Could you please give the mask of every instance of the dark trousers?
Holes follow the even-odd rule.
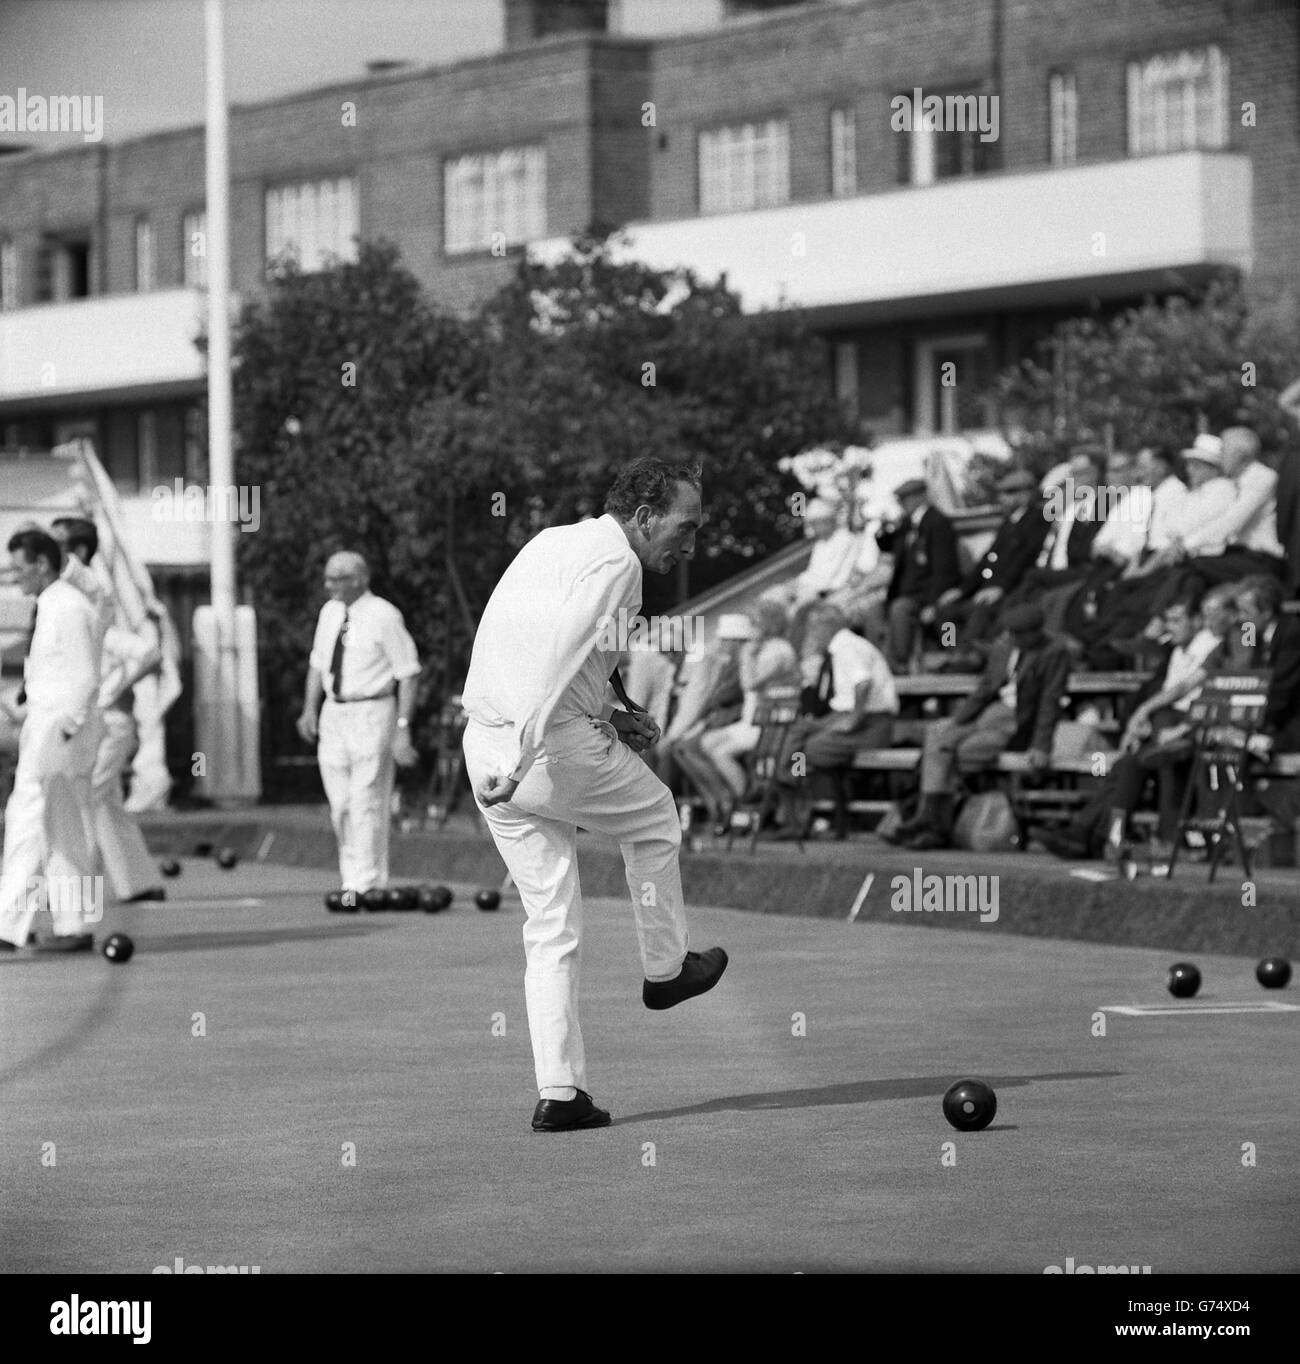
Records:
[[[1146,777],[1151,772],[1157,773],[1158,811],[1157,837],[1169,843],[1176,837],[1184,791],[1192,771],[1192,738],[1189,734],[1165,744],[1149,741],[1135,752],[1119,758],[1089,801],[1072,821],[1074,832],[1086,840],[1105,838],[1113,811],[1122,810],[1127,816],[1137,809]],[[1153,719],[1153,731],[1185,722],[1184,712],[1169,708],[1157,712]]]
[[[1185,596],[1191,595],[1199,597],[1212,587],[1228,582],[1234,582],[1249,576],[1262,574],[1283,579],[1286,574],[1286,561],[1281,557],[1239,547],[1229,547],[1224,554],[1190,559],[1175,572],[1174,583],[1161,598],[1161,610],[1171,602]]]

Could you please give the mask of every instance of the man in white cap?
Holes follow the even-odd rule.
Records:
[[[318,761],[338,844],[342,890],[359,892],[387,886],[394,765],[409,766],[419,760],[409,735],[420,669],[416,646],[397,607],[369,591],[369,569],[362,555],[344,550],[329,557],[323,580],[330,599],[321,607],[310,658],[304,705],[296,727],[306,742],[318,742]]]
[[[63,554],[55,540],[42,530],[19,531],[7,542],[14,574],[23,594],[36,597],[36,611],[19,700],[27,709],[19,740],[19,755],[12,795],[6,808],[3,868],[0,872],[0,952],[11,953],[26,943],[35,914],[41,909],[40,886],[44,886],[55,932],[37,950],[60,952],[91,951],[94,937],[86,928],[96,899],[83,893],[93,874],[92,852],[87,833],[90,777],[98,745],[99,732],[95,702],[100,684],[101,633],[97,615],[86,595],[60,578]]]
[[[812,602],[825,597],[847,585],[862,554],[861,537],[839,523],[839,513],[835,505],[824,499],[814,498],[807,505],[804,516],[806,537],[813,541],[811,556],[804,570],[794,581],[789,603],[794,611],[800,611]]]
[[[618,841],[624,860],[644,973],[642,999],[648,1009],[664,1010],[714,987],[728,963],[723,950],[689,951],[679,864],[681,830],[672,793],[637,756],[659,736],[655,721],[629,710],[615,710],[608,683],[621,651],[619,635],[641,608],[643,569],[666,575],[680,559],[692,557],[702,517],[699,469],[643,457],[626,467],[610,489],[602,517],[544,530],[524,546],[498,583],[482,615],[464,691],[466,764],[474,794],[524,904],[527,1008],[539,1096],[532,1122],[534,1131],[554,1132],[607,1126],[611,1117],[590,1099],[578,1012],[582,903],[576,854],[578,827]]]

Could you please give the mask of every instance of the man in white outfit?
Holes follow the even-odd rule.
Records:
[[[648,458],[632,462],[614,482],[601,517],[542,531],[521,550],[493,591],[476,634],[463,700],[469,717],[463,747],[475,797],[524,903],[527,1009],[540,1098],[531,1124],[537,1132],[608,1126],[611,1117],[590,1100],[577,1006],[582,910],[575,844],[577,827],[616,839],[622,849],[644,972],[643,1003],[661,1010],[713,988],[728,963],[723,949],[689,952],[679,865],[681,831],[673,796],[638,755],[659,738],[659,727],[650,717],[613,707],[608,683],[620,653],[611,629],[640,612],[643,569],[666,575],[680,559],[691,557],[702,518],[699,469]]]
[[[35,914],[41,907],[40,887],[44,886],[55,934],[36,950],[62,952],[92,950],[94,937],[85,926],[97,898],[83,893],[93,872],[93,857],[87,834],[90,778],[100,738],[96,704],[100,681],[100,625],[95,609],[81,591],[59,578],[63,555],[57,543],[43,531],[33,529],[18,532],[7,542],[13,571],[21,591],[36,598],[36,611],[19,700],[26,704],[13,791],[6,808],[3,868],[0,872],[0,952],[10,953],[26,943]]]
[[[134,711],[134,684],[159,666],[163,657],[156,633],[153,638],[114,623],[113,599],[90,564],[98,550],[98,534],[92,521],[67,516],[52,522],[51,533],[66,556],[61,578],[82,591],[94,607],[102,637],[101,682],[97,703],[102,732],[91,780],[89,837],[116,898],[124,902],[163,901],[166,897],[137,822],[124,806],[123,780],[138,746],[138,731]]]
[[[409,766],[419,760],[409,736],[421,668],[416,648],[397,607],[369,591],[369,569],[362,555],[344,551],[330,556],[323,577],[329,598],[320,611],[310,661],[304,705],[296,727],[306,742],[318,742],[318,761],[338,844],[342,890],[359,892],[388,885],[394,765]]]

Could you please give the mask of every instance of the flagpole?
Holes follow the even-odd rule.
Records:
[[[234,486],[232,430],[228,112],[225,82],[223,0],[205,0],[206,110],[206,246],[208,270],[208,413],[209,483],[221,491]],[[217,802],[240,791],[239,715],[236,700],[237,665],[235,619],[236,596],[233,522],[215,514],[209,521],[211,596],[215,628],[216,664],[209,716],[213,725],[208,737],[215,750],[209,754],[210,793]]]

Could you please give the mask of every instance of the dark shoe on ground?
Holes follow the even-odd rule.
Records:
[[[645,981],[643,985],[643,1001],[646,1007],[653,1010],[668,1009],[690,998],[704,993],[714,987],[728,965],[728,954],[719,946],[701,953],[687,952],[680,975],[670,981],[660,982]]]
[[[536,1107],[532,1121],[532,1130],[539,1132],[556,1132],[608,1126],[611,1122],[610,1113],[595,1106],[589,1094],[579,1090],[575,1099],[566,1101],[558,1100],[540,1100]]]
[[[1044,832],[1040,837],[1040,841],[1050,854],[1058,858],[1069,860],[1089,860],[1089,847],[1086,839],[1069,831]]]
[[[166,891],[160,887],[151,887],[123,900],[123,903],[161,902],[166,900]]]
[[[16,945],[6,939],[0,939],[0,954],[10,954],[15,953],[19,950]]]
[[[39,940],[33,950],[39,953],[73,953],[93,950],[94,939],[91,933],[73,935],[55,936]]]

